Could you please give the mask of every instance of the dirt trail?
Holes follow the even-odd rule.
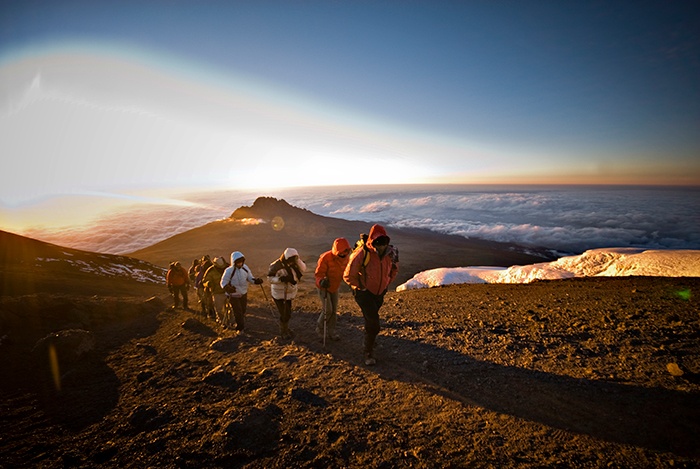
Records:
[[[700,311],[696,298],[684,299],[677,291],[698,291],[700,279],[588,279],[520,285],[468,285],[388,295],[381,315],[383,330],[378,340],[377,365],[369,368],[361,363],[362,318],[350,295],[342,294],[338,329],[342,340],[324,346],[313,330],[321,305],[313,291],[305,290],[296,301],[291,325],[297,334],[292,341],[279,340],[270,305],[258,290],[252,290],[245,334],[220,330],[214,322],[187,311],[162,311],[96,330],[100,346],[90,359],[75,368],[60,395],[5,391],[0,428],[0,466],[53,467],[322,467],[691,467],[700,466]],[[678,378],[669,373],[667,363],[676,363],[685,373]]]

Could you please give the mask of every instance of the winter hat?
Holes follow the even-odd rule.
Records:
[[[225,262],[223,258],[219,257],[215,257],[214,262],[218,267],[223,267],[225,266]]]
[[[295,256],[298,256],[298,253],[296,249],[292,248],[286,248],[283,255],[285,259],[288,259]]]

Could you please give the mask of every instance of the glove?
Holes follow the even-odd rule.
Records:
[[[322,278],[324,279],[320,280],[319,285],[321,288],[327,289],[330,285],[330,282],[328,278]]]
[[[284,276],[282,276],[278,279],[281,279],[279,280],[285,283],[289,283],[294,279],[290,276],[286,275]]]
[[[236,291],[236,287],[230,284],[229,284],[224,287],[224,291],[227,293],[235,293]]]
[[[262,278],[254,278],[254,284],[259,285],[263,283],[263,282]]]

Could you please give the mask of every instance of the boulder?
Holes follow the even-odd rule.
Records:
[[[68,329],[52,333],[37,341],[31,352],[32,356],[36,363],[45,363],[50,360],[51,353],[55,353],[58,363],[63,367],[73,364],[85,355],[92,351],[95,346],[95,338],[92,332],[80,329]]]

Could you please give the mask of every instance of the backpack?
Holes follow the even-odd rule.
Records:
[[[354,251],[362,250],[364,253],[364,258],[362,264],[362,269],[364,270],[368,264],[370,259],[370,252],[366,244],[368,239],[368,235],[363,233],[355,244]]]

